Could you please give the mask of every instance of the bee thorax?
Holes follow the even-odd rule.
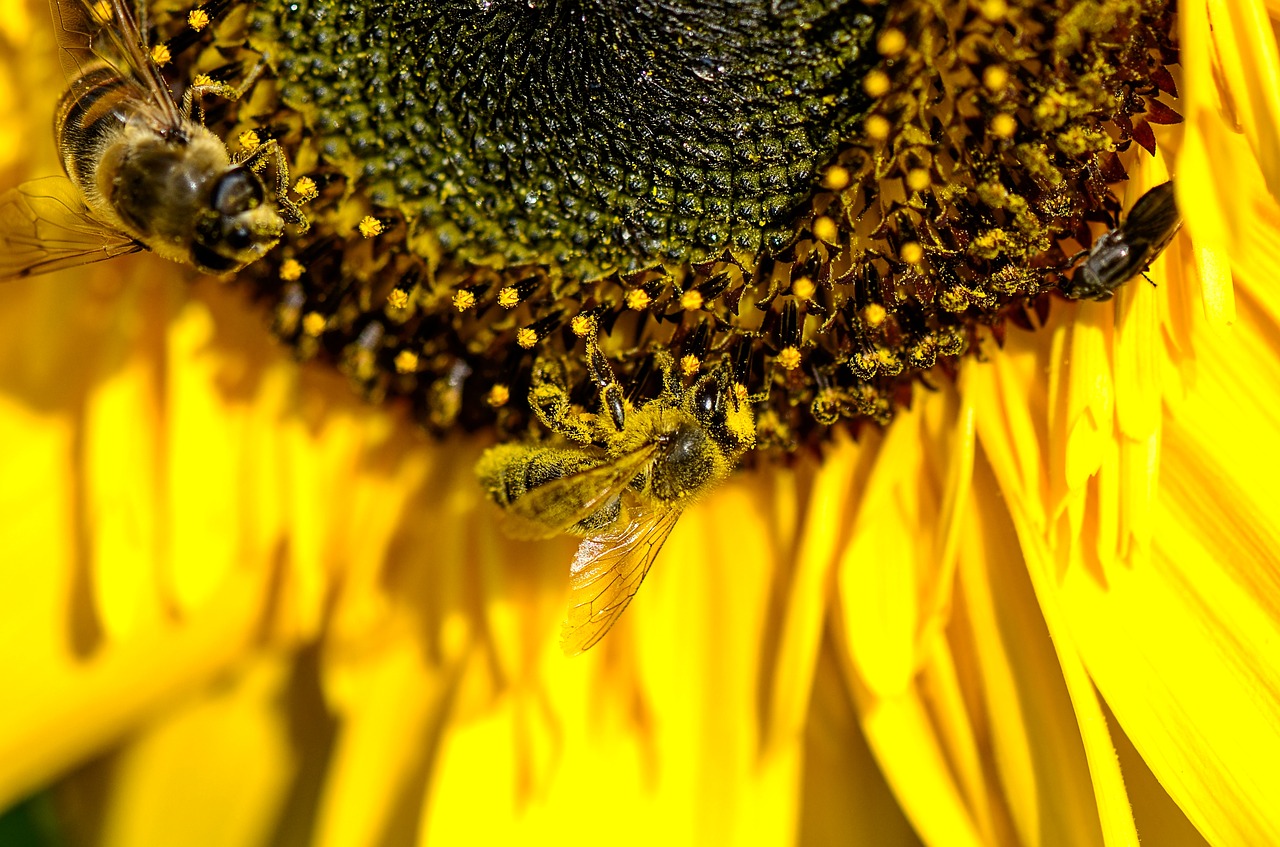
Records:
[[[100,192],[128,229],[162,256],[165,244],[179,245],[190,241],[195,211],[207,206],[213,182],[229,165],[225,146],[201,126],[185,144],[168,141],[158,135],[142,140],[125,137],[106,152],[99,170]],[[184,256],[172,257],[184,261]]]
[[[663,502],[674,502],[704,490],[713,482],[722,478],[729,472],[722,453],[704,427],[689,424],[681,426],[662,438],[660,452],[652,467],[648,489],[649,496]]]

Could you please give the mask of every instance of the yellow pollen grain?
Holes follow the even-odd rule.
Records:
[[[411,350],[406,350],[399,351],[394,360],[394,365],[398,373],[404,374],[413,373],[418,369],[419,361],[419,357],[417,353]]]
[[[874,114],[867,118],[864,124],[864,131],[869,138],[876,141],[882,141],[888,138],[891,130],[891,123],[885,116]]]
[[[311,177],[303,176],[296,181],[293,188],[294,192],[298,197],[300,202],[305,203],[317,198],[319,192],[316,183]]]
[[[680,302],[681,308],[687,311],[694,311],[702,308],[704,301],[703,295],[695,289],[690,289],[681,296]]]
[[[865,323],[871,328],[877,328],[881,326],[887,318],[887,311],[884,306],[873,302],[864,308],[862,316]]]
[[[530,349],[536,345],[538,340],[537,333],[532,329],[526,327],[518,330],[516,334],[516,341],[519,346],[524,349]]]
[[[628,308],[639,311],[648,307],[651,303],[651,299],[647,292],[642,289],[633,289],[626,294],[625,301]]]
[[[701,368],[701,362],[697,357],[691,354],[687,354],[680,359],[680,365],[682,373],[685,377],[691,377],[697,374]]]
[[[834,165],[823,174],[821,186],[829,190],[838,191],[847,187],[851,182],[852,177],[848,169],[842,166]]]
[[[592,332],[595,326],[595,317],[585,314],[578,314],[570,322],[571,331],[578,337],[584,337]]]
[[[901,259],[908,264],[917,264],[923,259],[924,253],[923,249],[918,242],[911,241],[903,244],[899,252]]]
[[[360,220],[357,228],[362,237],[367,238],[371,238],[381,234],[384,229],[383,224],[378,219],[367,215]]]
[[[402,310],[408,307],[410,300],[409,293],[399,288],[395,288],[388,294],[387,301],[388,306],[396,310]]]
[[[150,58],[156,66],[164,66],[170,61],[172,57],[168,46],[164,44],[158,44],[153,46],[150,52]]]
[[[907,187],[912,191],[918,192],[927,189],[931,183],[931,176],[928,170],[924,168],[912,168],[906,175],[905,182]]]
[[[897,357],[894,351],[886,347],[882,347],[878,346],[875,350],[877,360],[882,367],[891,367],[897,364]]]
[[[307,335],[313,337],[318,337],[325,329],[327,324],[327,320],[324,315],[314,311],[308,313],[303,317],[302,326],[303,332]]]
[[[199,73],[192,80],[192,86],[197,87],[202,87],[214,85],[214,81],[212,77],[205,73]]]
[[[748,389],[743,383],[735,382],[732,387],[732,392],[735,400],[740,403],[746,402],[750,396]]]
[[[194,9],[188,15],[187,21],[192,30],[199,32],[209,25],[211,19],[207,12],[202,9]]]
[[[260,146],[261,141],[256,131],[250,130],[246,130],[237,135],[237,143],[243,149],[251,152]]]
[[[801,361],[801,352],[794,346],[789,346],[785,347],[779,352],[776,360],[779,365],[786,370],[790,371],[798,367]]]
[[[292,257],[282,262],[278,272],[279,278],[285,281],[295,281],[299,279],[305,271],[304,266]]]
[[[500,290],[497,301],[500,306],[507,309],[513,308],[519,304],[520,298],[518,291],[513,286],[507,286]]]
[[[1006,113],[999,113],[992,119],[990,127],[992,134],[1000,138],[1011,138],[1016,131],[1017,125],[1016,119],[1013,116]]]
[[[497,408],[505,405],[510,400],[510,390],[505,384],[499,383],[495,383],[486,394],[485,401],[490,407]]]
[[[864,77],[862,85],[864,92],[869,96],[875,98],[879,98],[888,92],[891,87],[891,81],[887,73],[881,70],[877,69],[870,72]]]
[[[816,290],[816,286],[812,279],[806,276],[795,280],[792,285],[792,291],[793,295],[802,300],[807,300],[811,298]]]
[[[979,13],[987,20],[991,22],[999,22],[1006,18],[1008,11],[1006,0],[982,0],[978,6]]]
[[[812,227],[813,235],[821,241],[829,243],[834,243],[838,236],[838,228],[834,220],[827,216],[819,216],[814,221]]]
[[[964,289],[959,287],[943,290],[938,298],[938,302],[945,311],[955,313],[963,311],[968,307],[968,298]]]
[[[1007,69],[1001,65],[990,65],[983,71],[982,82],[983,86],[989,91],[995,93],[1002,91],[1006,88],[1009,82],[1009,74]]]
[[[454,306],[459,312],[463,312],[473,308],[476,304],[476,299],[474,294],[470,291],[464,289],[456,292],[453,296],[452,301]]]
[[[893,57],[902,53],[906,46],[906,36],[902,31],[895,28],[890,28],[883,31],[877,41],[877,50],[882,56]]]

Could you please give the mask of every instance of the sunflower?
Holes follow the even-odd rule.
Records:
[[[136,845],[560,843],[577,838],[613,843],[1124,844],[1280,844],[1280,589],[1275,400],[1280,388],[1280,302],[1271,284],[1280,263],[1280,82],[1274,3],[1183,3],[1177,15],[1179,125],[1160,128],[1154,155],[1129,155],[1124,208],[1173,173],[1186,227],[1148,272],[1107,302],[1047,302],[977,334],[982,356],[952,357],[949,373],[894,375],[857,415],[875,424],[816,433],[775,416],[774,448],[805,446],[788,461],[758,461],[685,512],[633,609],[597,648],[568,661],[556,645],[573,545],[510,541],[472,474],[487,435],[462,432],[439,397],[416,410],[391,401],[399,380],[351,357],[335,297],[289,319],[288,262],[324,267],[304,245],[271,260],[259,281],[190,280],[178,267],[145,254],[0,289],[0,540],[0,679],[0,840]],[[45,132],[61,80],[43,3],[31,0],[0,19],[0,171],[8,184],[57,169]],[[355,251],[386,262],[386,243],[351,235],[365,212],[389,239],[410,238],[392,210],[413,184],[336,212]],[[472,245],[478,264],[450,284],[476,298],[532,295],[479,259],[499,242]],[[707,289],[715,267],[681,282],[611,282],[655,300]],[[530,425],[488,393],[479,430],[518,433]],[[706,263],[710,244],[739,235],[730,213],[724,231],[699,234],[678,261]],[[634,255],[614,244],[568,262],[619,264]],[[1000,19],[1005,3],[956,4],[965,20]],[[514,321],[483,337],[487,349],[519,340]],[[809,250],[827,257],[821,223],[808,218]],[[822,118],[848,129],[867,116],[834,110]],[[351,148],[300,152],[305,167]],[[859,175],[839,159],[823,185]],[[525,262],[563,245],[536,243],[537,229]],[[880,56],[898,54],[880,19]],[[539,342],[557,331],[529,316]],[[564,288],[539,276],[537,292]]]

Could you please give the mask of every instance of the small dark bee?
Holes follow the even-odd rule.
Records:
[[[1181,226],[1182,220],[1177,206],[1172,182],[1167,182],[1151,189],[1139,199],[1121,225],[1103,234],[1092,245],[1084,262],[1070,279],[1062,283],[1063,294],[1070,299],[1109,300],[1119,286],[1146,269],[1164,249]]]

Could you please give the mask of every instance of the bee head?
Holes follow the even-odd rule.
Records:
[[[696,418],[700,424],[708,430],[724,449],[735,455],[754,446],[755,438],[755,418],[750,402],[739,394],[728,367],[721,367],[697,380],[686,400],[686,410]]]
[[[218,274],[237,270],[261,257],[277,243],[283,233],[284,222],[271,203],[265,202],[265,189],[259,176],[246,166],[235,166],[225,171],[213,184],[208,207],[198,215],[192,247],[192,261],[201,271]]]

